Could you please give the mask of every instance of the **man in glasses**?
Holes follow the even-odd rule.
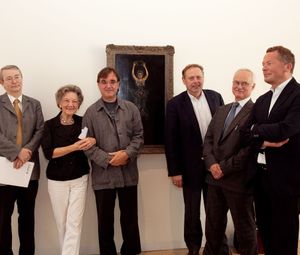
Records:
[[[22,94],[23,80],[21,71],[16,65],[9,65],[0,68],[0,82],[5,89],[6,93],[0,96],[0,156],[6,158],[11,161],[16,169],[20,168],[25,163],[29,161],[34,162],[34,167],[28,187],[20,187],[0,184],[0,255],[12,255],[12,240],[11,219],[14,209],[15,201],[17,204],[19,217],[18,220],[18,229],[20,244],[19,255],[35,255],[34,228],[34,218],[35,200],[37,193],[40,168],[38,149],[42,135],[44,122],[40,102],[32,98]]]
[[[204,255],[213,255],[220,254],[222,248],[223,240],[226,228],[228,210],[230,210],[233,220],[235,231],[239,246],[240,253],[243,255],[257,255],[256,226],[254,217],[253,198],[253,188],[247,182],[247,166],[250,156],[250,146],[243,145],[240,129],[248,120],[253,106],[253,102],[250,98],[252,92],[255,86],[253,72],[248,69],[239,69],[234,75],[232,85],[232,92],[234,96],[234,102],[221,107],[217,110],[210,123],[205,137],[203,149],[203,154],[206,165],[209,170],[206,180],[208,186],[206,210],[206,243],[204,251]]]
[[[112,68],[106,67],[99,72],[97,79],[98,87],[101,93],[101,98],[88,108],[83,118],[83,127],[88,127],[88,136],[96,138],[96,145],[87,151],[86,154],[91,161],[92,167],[92,185],[94,190],[96,201],[98,217],[98,229],[100,252],[102,254],[117,255],[114,239],[114,210],[116,197],[118,196],[120,212],[120,220],[123,238],[123,242],[120,253],[126,255],[132,255],[139,254],[141,250],[138,222],[137,188],[138,180],[137,156],[143,144],[143,128],[139,110],[134,104],[128,101],[118,98],[117,94],[120,86],[120,80],[116,71]]]

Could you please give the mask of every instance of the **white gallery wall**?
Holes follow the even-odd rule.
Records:
[[[231,0],[188,0],[184,1],[158,0],[147,1],[129,0],[104,1],[100,0],[43,0],[37,1],[1,0],[0,26],[0,66],[15,64],[22,68],[24,79],[24,93],[41,100],[45,121],[58,113],[55,101],[54,94],[60,86],[71,83],[79,85],[83,91],[85,99],[79,113],[83,114],[88,106],[100,97],[96,84],[96,76],[99,70],[106,65],[106,55],[105,48],[107,44],[126,45],[157,46],[173,45],[175,49],[174,62],[174,95],[182,92],[185,88],[181,82],[181,71],[188,63],[199,63],[205,67],[205,87],[219,91],[223,96],[226,103],[232,101],[231,86],[232,76],[236,69],[246,67],[254,71],[257,78],[257,85],[253,95],[253,100],[270,88],[263,81],[261,70],[261,62],[266,49],[275,45],[283,45],[291,49],[296,57],[296,63],[300,60],[300,37],[299,33],[300,17],[299,13],[300,3],[296,0],[251,1]],[[140,155],[138,162],[140,171],[139,198],[139,218],[142,246],[143,250],[169,249],[184,247],[183,234],[183,203],[181,191],[172,186],[167,176],[164,154],[158,155]],[[42,155],[42,171],[36,207],[36,255],[52,255],[59,254],[58,242],[55,224],[47,192],[47,184],[45,175],[46,161]],[[81,254],[94,254],[98,252],[96,209],[93,192],[89,189],[82,236]],[[13,219],[14,251],[18,251],[17,227],[17,214]],[[116,244],[120,247],[121,237],[118,219],[119,213],[116,209]],[[294,75],[300,80],[300,67],[296,64]],[[232,222],[228,230],[229,240],[232,235]],[[202,222],[206,218],[202,208]],[[1,86],[0,93],[5,92]]]

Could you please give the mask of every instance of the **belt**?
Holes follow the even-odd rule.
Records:
[[[265,171],[267,171],[267,165],[266,164],[262,164],[258,163],[258,167]]]

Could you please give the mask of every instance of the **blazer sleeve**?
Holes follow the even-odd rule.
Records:
[[[254,124],[251,130],[252,136],[255,138],[260,138],[267,141],[274,142],[278,142],[287,139],[300,132],[300,92],[294,100],[290,106],[286,114],[282,120],[277,122],[272,123]],[[257,111],[260,109],[256,109]]]
[[[33,135],[32,137],[27,144],[24,145],[24,147],[30,149],[32,152],[37,150],[40,145],[40,142],[43,134],[44,120],[41,106],[40,102],[36,101],[34,108],[36,116],[36,120],[35,125],[33,128]]]
[[[219,163],[215,157],[214,154],[214,128],[215,126],[216,114],[215,117],[213,117],[208,127],[205,137],[203,147],[203,155],[204,159],[207,169],[210,169],[211,166],[216,163]]]
[[[167,104],[166,111],[165,134],[165,153],[167,162],[168,176],[173,176],[182,175],[181,163],[180,159],[182,155],[180,155],[180,132],[179,130],[180,126],[178,113],[176,107],[176,103],[173,101],[169,101]]]
[[[138,109],[135,105],[132,105],[131,109],[132,113],[132,136],[130,142],[126,148],[125,151],[129,157],[131,159],[135,159],[140,151],[144,143],[143,128],[143,126],[140,113]]]
[[[89,149],[85,151],[84,152],[88,159],[92,161],[96,164],[105,169],[107,169],[109,165],[110,158],[109,154],[96,145],[98,144],[97,143]],[[82,127],[86,127],[88,128],[88,132],[87,136],[96,138],[96,132],[93,127],[93,121],[95,121],[95,117],[93,114],[93,108],[92,110],[89,108],[84,115],[82,121]]]

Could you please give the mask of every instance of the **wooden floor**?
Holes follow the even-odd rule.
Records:
[[[187,255],[187,249],[176,249],[172,250],[164,250],[148,251],[144,251],[140,254],[143,255]],[[231,255],[238,255],[240,254],[236,252],[234,248],[232,248],[231,251]],[[202,254],[203,249],[202,248],[199,254],[199,255],[203,255]],[[300,255],[300,250],[299,248],[298,255]],[[300,240],[298,246],[300,247]],[[264,254],[260,254],[258,255],[262,255]],[[94,255],[96,255],[95,253]]]

